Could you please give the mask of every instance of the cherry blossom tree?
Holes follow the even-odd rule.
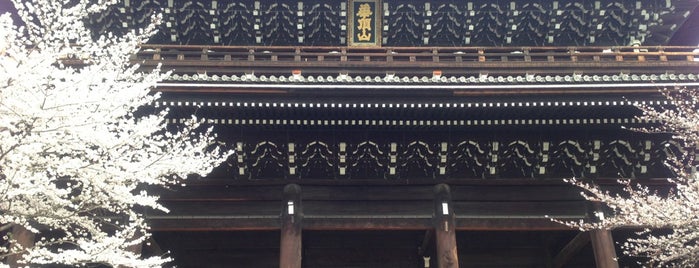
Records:
[[[13,22],[8,14],[0,16],[0,236],[0,266],[5,266],[12,257],[21,265],[60,264],[73,266],[100,265],[127,267],[158,267],[169,260],[166,256],[143,257],[131,248],[142,243],[149,237],[148,226],[141,211],[146,208],[167,211],[158,201],[158,197],[145,190],[147,186],[180,184],[190,174],[206,174],[231,153],[219,149],[211,130],[201,129],[194,119],[180,126],[167,125],[165,119],[167,112],[153,107],[160,94],[151,92],[157,82],[167,76],[158,69],[145,72],[131,62],[131,57],[155,30],[154,24],[118,37],[107,32],[96,38],[83,22],[91,14],[104,11],[114,0],[12,0],[23,23]],[[23,231],[33,234],[31,241],[19,241],[17,234]]]
[[[619,193],[614,193],[604,190],[597,186],[572,179],[572,183],[586,190],[582,194],[587,200],[603,204],[611,213],[596,213],[596,219],[591,222],[565,222],[570,226],[576,227],[582,230],[603,229],[611,229],[619,227],[638,227],[645,228],[634,238],[630,238],[621,244],[623,253],[629,256],[640,257],[648,267],[695,267],[699,262],[699,178],[696,171],[695,150],[699,144],[699,90],[691,88],[674,88],[661,91],[670,104],[665,107],[655,107],[648,105],[636,105],[644,113],[638,118],[657,122],[657,126],[634,130],[651,133],[670,133],[680,146],[680,151],[670,155],[666,164],[676,176],[668,181],[675,187],[669,192],[655,191],[627,180],[619,181],[626,187]]]

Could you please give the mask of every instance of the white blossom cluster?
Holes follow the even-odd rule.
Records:
[[[582,194],[587,200],[602,203],[612,211],[611,215],[597,213],[595,222],[565,222],[570,226],[576,227],[582,230],[601,229],[611,229],[619,227],[641,227],[646,229],[638,233],[638,237],[629,239],[621,244],[625,255],[639,257],[644,260],[643,265],[649,267],[695,267],[699,262],[699,175],[696,171],[695,152],[699,143],[699,90],[692,88],[662,89],[663,95],[668,98],[670,105],[660,108],[647,105],[637,105],[643,113],[639,118],[659,122],[658,126],[635,130],[650,133],[668,133],[683,144],[684,149],[665,163],[677,176],[668,180],[676,187],[670,192],[659,192],[651,190],[646,186],[634,184],[628,180],[619,181],[625,186],[623,193],[612,193],[592,184],[585,183],[575,179],[569,181],[585,190]]]
[[[20,256],[19,264],[62,264],[76,266],[99,264],[124,267],[159,267],[169,259],[165,256],[144,258],[129,248],[140,244],[149,237],[148,227],[140,210],[147,208],[168,211],[158,203],[158,198],[144,190],[149,185],[170,185],[179,182],[189,174],[206,174],[231,153],[220,151],[210,130],[199,131],[195,119],[175,131],[166,129],[165,116],[167,111],[144,114],[143,107],[151,107],[159,95],[151,92],[156,83],[168,75],[157,70],[142,72],[130,60],[140,44],[154,33],[155,25],[120,36],[104,33],[97,39],[83,23],[89,14],[104,11],[114,1],[98,0],[13,0],[25,25],[17,28],[8,14],[0,16],[0,235],[0,265],[12,256]],[[22,246],[10,231],[23,228],[35,234],[36,240],[33,244]]]

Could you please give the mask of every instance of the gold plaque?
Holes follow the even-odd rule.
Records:
[[[368,46],[381,47],[381,34],[382,31],[381,26],[382,17],[380,0],[349,0],[348,25],[347,38],[349,46]]]

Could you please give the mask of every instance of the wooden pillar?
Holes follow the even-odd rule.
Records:
[[[28,248],[34,246],[35,238],[35,234],[20,225],[14,225],[11,232],[12,238],[20,245],[25,248]],[[18,254],[16,255],[11,255],[7,257],[7,264],[11,267],[24,267],[18,263],[22,258],[22,254]]]
[[[295,184],[291,184],[284,187],[281,217],[281,229],[280,252],[280,268],[300,268],[302,261],[302,221],[303,217],[301,199],[301,187]]]
[[[439,184],[434,187],[434,216],[433,216],[435,231],[436,253],[435,257],[437,261],[437,268],[458,268],[459,266],[455,230],[455,217],[453,211],[449,186],[445,184]]]
[[[616,254],[613,239],[610,230],[590,230],[591,241],[595,258],[596,263],[596,267],[601,268],[619,268],[616,258]]]

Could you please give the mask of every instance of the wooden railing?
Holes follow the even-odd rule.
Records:
[[[136,60],[148,66],[161,63],[167,68],[175,68],[177,72],[192,73],[206,71],[210,73],[225,72],[290,73],[294,70],[302,70],[306,73],[382,73],[395,71],[397,73],[430,73],[434,70],[444,71],[445,75],[482,72],[499,73],[571,73],[575,72],[588,73],[635,73],[660,72],[697,73],[699,65],[699,49],[695,47],[499,47],[393,47],[371,48],[328,47],[200,46],[144,45],[142,51],[136,56]]]
[[[145,45],[137,57],[140,59],[190,61],[260,61],[283,62],[444,62],[627,62],[647,62],[692,61],[699,60],[699,49],[695,47],[663,47],[659,46],[647,47],[421,47],[417,48],[399,47],[367,48],[333,47],[276,47],[200,46]]]

